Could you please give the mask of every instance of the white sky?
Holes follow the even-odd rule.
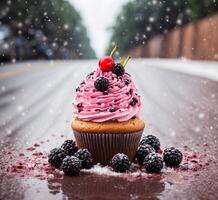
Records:
[[[103,56],[107,47],[109,40],[110,36],[110,32],[106,29],[111,26],[112,26],[114,21],[122,6],[124,4],[129,1],[125,0],[69,0],[67,1],[71,2],[74,6],[80,13],[83,20],[83,23],[86,27],[91,41],[91,45],[94,49],[98,57]]]

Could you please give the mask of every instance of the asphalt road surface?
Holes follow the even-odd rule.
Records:
[[[134,78],[137,84],[142,98],[143,106],[142,118],[146,121],[148,126],[144,134],[151,133],[159,137],[163,146],[175,146],[182,149],[185,144],[193,151],[208,154],[214,161],[199,172],[197,176],[187,178],[179,173],[160,175],[155,178],[147,179],[140,178],[130,181],[121,177],[102,176],[93,174],[77,177],[65,177],[59,182],[53,185],[47,180],[40,180],[36,178],[14,177],[0,171],[0,199],[108,199],[218,199],[218,85],[217,81],[198,76],[170,70],[146,64],[146,60],[132,60],[127,67],[129,72]],[[72,117],[72,101],[75,89],[85,76],[96,67],[98,61],[50,62],[44,62],[40,61],[15,64],[0,67],[0,165],[4,168],[5,151],[12,149],[16,152],[24,152],[30,146],[41,141],[48,141],[38,149],[46,152],[59,145],[67,138],[72,138],[73,134],[70,127]],[[175,69],[177,64],[181,65],[181,61],[175,61]],[[209,63],[202,64],[206,67],[210,67]],[[206,150],[202,146],[207,146]]]

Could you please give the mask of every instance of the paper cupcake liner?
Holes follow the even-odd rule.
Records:
[[[128,133],[84,133],[78,132],[74,130],[74,133],[77,144],[79,148],[87,148],[91,153],[93,157],[95,163],[100,163],[104,165],[108,165],[110,162],[113,156],[117,153],[123,153],[127,155],[129,157],[130,161],[133,161],[137,150],[138,144],[142,135],[143,130],[138,132]]]

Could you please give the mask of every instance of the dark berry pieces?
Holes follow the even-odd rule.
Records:
[[[67,140],[62,144],[61,148],[65,150],[67,154],[67,155],[71,156],[75,154],[73,153],[76,153],[78,149],[78,147],[76,145],[75,141],[71,140]]]
[[[78,111],[79,113],[83,111],[83,109],[79,108]]]
[[[130,102],[130,104],[132,107],[136,105],[138,101],[134,96]]]
[[[65,151],[66,150],[64,150],[60,148],[55,148],[51,150],[48,156],[48,162],[53,166],[57,168],[60,168],[63,160],[67,155]]]
[[[147,155],[153,152],[155,152],[155,149],[149,145],[147,144],[143,144],[145,145],[140,145],[138,148],[136,155],[137,161],[140,162],[138,163],[142,165],[144,160]]]
[[[132,95],[133,92],[133,89],[131,89],[129,90],[129,94]],[[136,100],[137,100],[137,99]],[[138,101],[137,101],[138,102]]]
[[[94,83],[95,88],[99,91],[105,92],[104,91],[108,90],[109,84],[109,82],[107,78],[103,77],[99,77]]]
[[[131,81],[132,80],[126,79],[125,78],[124,83],[127,85],[129,85]]]
[[[173,147],[171,147],[164,150],[163,158],[166,165],[167,166],[169,166],[174,167],[179,166],[179,165],[182,161],[183,156],[181,152],[182,151],[180,151],[177,149]]]
[[[80,172],[81,164],[81,162],[77,157],[73,156],[68,156],[64,158],[63,161],[62,165],[62,169],[65,175],[72,176],[78,176]]]
[[[111,71],[113,67],[115,64],[115,63],[112,57],[107,56],[99,60],[99,66],[102,71],[105,72]]]
[[[91,76],[94,75],[95,71],[94,71],[90,73],[86,76],[89,77]]]
[[[129,170],[131,162],[130,164],[130,162],[128,156],[122,153],[119,153],[114,156],[113,157],[111,161],[111,165],[113,169],[117,172],[127,172],[125,171]]]
[[[158,138],[152,135],[148,135],[144,137],[143,138],[140,142],[139,145],[148,144],[152,146],[155,150],[157,153],[160,149],[160,142]]]
[[[80,91],[80,87],[77,87],[76,90],[76,92],[79,92]]]
[[[86,84],[85,83],[85,81],[83,81],[79,84],[82,85]]]
[[[115,112],[116,110],[116,108],[111,107],[110,109],[109,107],[109,112]]]
[[[77,104],[77,108],[79,108],[83,107],[82,103],[78,103],[80,104]]]
[[[82,167],[82,168],[89,169],[92,167],[93,167],[93,162],[91,153],[87,150],[89,149],[79,149],[75,154],[76,157],[81,161]]]
[[[124,72],[125,74],[125,69],[124,68],[120,63],[116,63],[113,67],[112,69],[112,73],[116,74],[118,76],[123,76]]]
[[[147,172],[151,173],[155,173],[160,172],[163,167],[163,161],[162,157],[157,154],[158,153],[150,153],[149,155],[145,157],[143,164],[143,166],[146,170]]]
[[[109,91],[107,90],[103,92],[104,95],[108,95],[109,93]]]

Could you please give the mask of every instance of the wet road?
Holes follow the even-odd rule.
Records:
[[[182,149],[185,144],[193,151],[209,154],[215,162],[202,169],[198,175],[187,179],[183,175],[178,173],[159,175],[150,179],[139,178],[135,180],[127,180],[121,177],[108,177],[97,175],[87,175],[74,178],[65,177],[54,184],[49,180],[41,180],[33,178],[22,178],[12,177],[0,172],[0,199],[98,199],[218,199],[218,85],[217,81],[190,75],[179,72],[156,68],[142,60],[132,60],[128,66],[128,72],[135,78],[141,94],[144,108],[142,117],[150,126],[145,130],[145,134],[149,132],[159,137],[163,147],[172,145]],[[19,152],[23,152],[30,146],[41,141],[48,141],[43,145],[38,150],[47,152],[52,148],[59,145],[67,138],[74,137],[70,128],[72,116],[71,103],[75,89],[85,76],[95,68],[97,61],[90,61],[58,62],[43,62],[23,63],[0,68],[0,165],[4,165],[5,152],[9,149]],[[207,149],[203,148],[203,144],[207,146]]]

